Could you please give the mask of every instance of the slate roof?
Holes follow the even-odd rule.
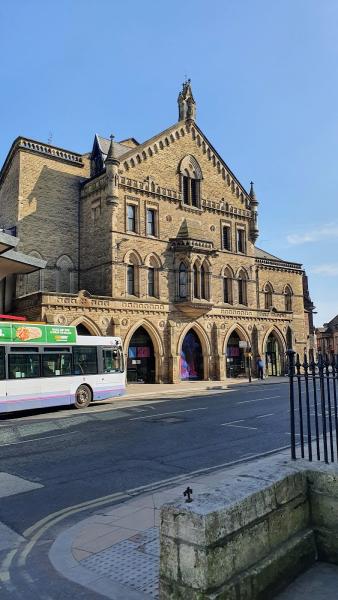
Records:
[[[266,259],[271,260],[283,262],[285,262],[284,260],[277,257],[257,247],[255,247],[255,257],[258,258]]]
[[[105,161],[108,151],[110,144],[110,140],[96,134],[97,141],[102,154],[103,162]],[[117,142],[113,142],[116,159],[121,157],[125,154],[130,151],[131,147]]]

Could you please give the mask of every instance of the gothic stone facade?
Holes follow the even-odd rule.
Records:
[[[309,345],[311,305],[304,296],[304,272],[300,264],[283,261],[255,246],[258,235],[258,204],[253,187],[247,192],[196,124],[196,107],[189,82],[185,82],[179,97],[179,121],[141,145],[132,138],[119,142],[95,136],[92,152],[83,155],[20,137],[15,140],[0,173],[0,193],[1,227],[6,228],[15,226],[22,251],[47,261],[45,272],[18,277],[14,310],[30,319],[56,323],[82,325],[93,335],[121,335],[127,356],[132,335],[143,326],[153,344],[155,381],[178,382],[182,374],[182,347],[186,334],[192,329],[200,344],[200,360],[204,363],[198,373],[205,379],[225,380],[232,353],[238,363],[238,351],[228,349],[228,342],[245,341],[252,349],[254,357],[267,351],[269,342],[274,341],[281,371],[286,348],[291,345],[299,352]]]

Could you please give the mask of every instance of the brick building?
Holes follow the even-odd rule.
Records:
[[[323,327],[316,328],[317,349],[324,354],[338,354],[338,315],[337,315],[327,323],[324,323]]]
[[[45,271],[17,277],[14,307],[18,314],[52,323],[75,324],[82,333],[120,335],[124,342],[130,380],[175,382],[187,378],[222,379],[243,373],[245,364],[245,347],[252,347],[253,357],[265,355],[271,375],[284,372],[285,350],[292,345],[299,352],[311,344],[313,307],[309,297],[304,272],[300,264],[282,260],[255,246],[258,235],[258,203],[252,183],[248,193],[196,124],[196,106],[188,80],[178,97],[179,119],[173,125],[141,144],[132,137],[119,142],[95,135],[92,151],[84,155],[20,137],[14,141],[0,173],[0,201],[1,227],[16,226],[22,251],[48,262]]]

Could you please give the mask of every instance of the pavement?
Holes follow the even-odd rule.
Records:
[[[250,466],[244,463],[199,476],[198,472],[188,480],[179,484],[133,498],[118,505],[110,506],[97,510],[90,516],[60,534],[50,549],[49,558],[55,569],[63,576],[93,592],[99,597],[105,597],[114,600],[153,600],[159,598],[159,572],[160,550],[159,538],[160,508],[164,503],[173,501],[182,496],[187,483],[192,488],[194,497],[220,485],[230,476],[241,475],[250,471]],[[280,594],[275,597],[276,600],[321,600],[337,600],[338,580],[338,566],[324,563],[316,563],[313,567],[299,577]],[[289,450],[257,460],[258,462],[279,461],[287,462],[289,458]]]
[[[11,415],[0,422],[1,469],[0,474],[0,600],[51,600],[71,598],[90,600],[105,597],[121,600],[142,600],[156,598],[158,593],[158,523],[160,505],[181,495],[189,484],[196,495],[226,476],[229,468],[241,468],[250,461],[289,446],[288,378],[271,378],[260,382],[189,382],[176,385],[129,385],[125,398],[98,403],[82,411],[60,409]]]

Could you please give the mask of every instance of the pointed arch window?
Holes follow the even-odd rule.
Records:
[[[148,296],[150,297],[154,297],[156,296],[155,289],[155,268],[151,266],[149,267],[148,268]]]
[[[264,292],[264,297],[265,309],[269,310],[273,305],[273,289],[270,283],[268,283],[265,285]]]
[[[133,264],[129,264],[127,268],[127,291],[128,295],[135,295],[135,267]]]
[[[238,303],[242,305],[247,305],[247,280],[246,276],[244,272],[240,272],[240,273],[237,280],[238,290]]]
[[[201,187],[202,173],[199,165],[196,159],[192,155],[188,155],[183,158],[180,164],[179,171],[181,179],[181,186],[183,204],[192,206],[198,208],[200,207],[201,195]]]
[[[182,298],[186,298],[188,294],[188,285],[187,269],[186,265],[182,262],[181,261],[179,268],[179,297]]]
[[[292,305],[292,291],[290,287],[291,286],[286,286],[284,293],[285,311],[291,312],[293,310]]]
[[[228,304],[232,304],[233,301],[232,296],[232,277],[230,272],[228,268],[224,271],[223,282],[223,302]]]
[[[207,273],[206,269],[204,265],[202,265],[201,268],[201,298],[203,299],[207,299]]]
[[[56,291],[63,293],[69,293],[73,292],[74,282],[74,268],[73,261],[66,255],[59,257],[56,263]]]
[[[195,263],[193,267],[193,282],[194,298],[198,298],[200,297],[199,292],[199,271],[197,266],[196,263]]]

